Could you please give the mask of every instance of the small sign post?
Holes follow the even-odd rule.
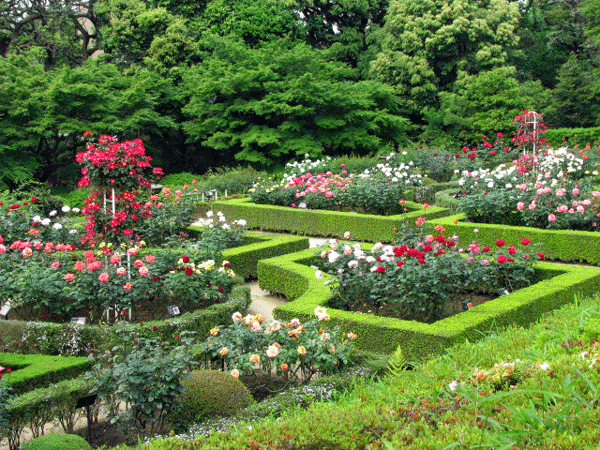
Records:
[[[87,441],[91,443],[91,431],[90,427],[91,419],[90,406],[93,405],[97,397],[97,393],[81,397],[77,400],[76,409],[84,407],[86,408],[87,428]]]
[[[181,313],[179,307],[176,305],[169,305],[171,306],[167,306],[167,311],[169,315],[169,317],[176,317],[180,315]]]

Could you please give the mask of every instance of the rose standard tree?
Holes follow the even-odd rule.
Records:
[[[138,223],[151,215],[149,205],[136,201],[136,196],[143,190],[149,190],[153,181],[163,175],[162,169],[152,167],[150,163],[152,158],[146,155],[142,140],[136,139],[131,141],[117,142],[113,136],[101,135],[97,140],[90,131],[84,133],[84,138],[88,141],[85,152],[81,152],[76,155],[77,162],[82,165],[82,177],[78,184],[78,188],[93,186],[92,193],[82,211],[88,220],[85,227],[87,232],[82,241],[94,246],[96,241],[103,240],[111,242],[131,244],[140,239],[132,230]]]

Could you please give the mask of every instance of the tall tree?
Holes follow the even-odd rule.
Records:
[[[193,142],[200,142],[223,160],[235,159],[270,166],[281,164],[299,155],[310,154],[311,156],[374,152],[388,142],[400,143],[406,140],[407,121],[398,115],[397,101],[390,88],[375,81],[355,82],[356,72],[344,64],[328,61],[321,52],[302,44],[287,44],[281,41],[267,44],[257,49],[251,49],[238,42],[221,38],[214,38],[212,57],[192,68],[184,77],[182,92],[191,95],[184,111],[190,119],[183,127]]]
[[[157,112],[161,94],[169,89],[169,82],[146,71],[140,71],[126,75],[115,65],[89,59],[83,66],[72,68],[66,66],[47,71],[36,61],[37,55],[30,52],[25,55],[12,55],[0,58],[0,115],[2,122],[0,129],[0,178],[11,187],[29,179],[57,181],[57,171],[73,164],[76,150],[82,144],[80,138],[84,131],[91,130],[98,133],[113,134],[126,138],[159,136],[175,128],[174,120]],[[152,138],[147,146],[152,148]]]
[[[97,30],[100,23],[95,11],[96,0],[4,0],[0,5],[0,54],[6,56],[9,52],[16,53],[21,53],[32,47],[39,47],[45,50],[44,62],[47,69],[57,64],[80,65],[99,49],[98,44],[99,36]]]
[[[381,51],[371,65],[372,75],[377,79],[393,86],[409,108],[418,116],[423,107],[437,108],[439,104],[438,92],[452,91],[453,83],[463,74],[470,75],[504,65],[507,59],[508,50],[516,45],[515,29],[518,25],[519,13],[517,7],[502,0],[425,0],[416,2],[411,0],[391,0],[381,35]]]

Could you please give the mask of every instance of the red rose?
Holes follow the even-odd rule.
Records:
[[[29,200],[33,203],[34,203],[38,201],[39,200],[35,197],[33,197]]]
[[[503,239],[499,239],[496,241],[496,245],[499,247],[501,247],[505,245],[505,241]]]
[[[405,264],[404,263],[403,261],[399,261],[396,263],[397,267],[401,267]]]
[[[135,340],[133,341],[134,345],[138,345],[138,340]]]
[[[153,326],[152,329],[153,331],[157,331],[157,326]]]
[[[190,259],[188,256],[183,256],[182,260],[183,260],[184,263],[189,263]]]
[[[378,266],[377,268],[377,272],[384,273],[385,273],[386,269],[384,266]]]
[[[531,243],[530,239],[526,238],[524,238],[521,242],[521,244],[525,246],[526,245],[527,245]]]
[[[191,276],[193,273],[193,269],[188,267],[187,269],[186,267],[185,273],[187,276]]]
[[[516,247],[515,249],[514,245],[510,245],[508,250],[509,254],[515,254],[516,252]]]
[[[497,262],[500,264],[502,264],[506,262],[507,261],[507,257],[505,255],[501,255],[497,257]]]
[[[544,253],[538,253],[538,257],[543,260],[545,259],[545,257]]]

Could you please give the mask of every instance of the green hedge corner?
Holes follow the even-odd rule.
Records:
[[[444,349],[458,342],[477,340],[489,332],[511,324],[526,325],[538,319],[542,314],[572,301],[577,296],[590,296],[596,293],[600,286],[600,268],[586,267],[540,262],[536,264],[541,281],[520,290],[487,302],[463,313],[429,324],[357,313],[327,308],[333,325],[339,325],[344,331],[357,333],[357,348],[380,353],[392,353],[399,345],[405,355],[418,359],[424,356],[443,353]],[[273,310],[276,318],[287,321],[296,318],[306,320],[314,318],[314,309],[318,306],[327,306],[329,287],[324,284],[327,276],[317,281],[310,265],[314,258],[314,249],[260,261],[258,269],[260,289],[283,293],[289,301]]]

